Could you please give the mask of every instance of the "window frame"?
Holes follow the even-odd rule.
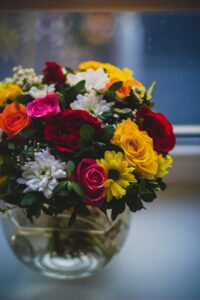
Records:
[[[50,0],[36,0],[32,1],[22,0],[8,0],[0,2],[0,10],[12,10],[16,11],[23,10],[49,11],[71,11],[75,12],[98,11],[105,12],[128,11],[183,11],[200,10],[200,1],[196,0],[150,0],[142,0],[138,1],[130,0],[123,1],[119,0],[114,0],[110,1],[104,0],[67,0],[56,0],[58,1]]]

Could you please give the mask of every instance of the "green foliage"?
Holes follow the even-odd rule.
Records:
[[[124,201],[120,199],[115,199],[115,198],[111,201],[110,205],[112,210],[111,211],[111,217],[113,221],[117,218],[118,215],[124,212],[125,208],[125,203]]]
[[[55,196],[65,189],[67,189],[68,182],[67,181],[63,181],[59,183],[58,183],[55,188],[54,190],[54,194]]]
[[[146,94],[147,96],[147,100],[150,100],[152,96],[152,94],[154,90],[156,83],[156,81],[155,81],[153,82],[152,83],[150,87],[149,87]]]
[[[122,81],[119,81],[114,83],[108,88],[108,92],[109,91],[115,92],[120,89],[123,83]]]
[[[19,136],[25,139],[30,139],[34,137],[38,134],[38,128],[36,127],[32,128],[34,127],[30,127],[23,129],[19,134]]]
[[[66,65],[65,70],[66,70],[68,74],[74,74],[74,73],[73,69],[67,66]]]
[[[135,212],[144,208],[143,204],[140,197],[138,190],[138,188],[137,184],[132,184],[127,188],[127,192],[125,196],[124,200],[128,206],[131,211],[134,212]]]
[[[85,84],[85,80],[82,80],[72,87],[68,85],[61,89],[60,90],[58,95],[61,103],[64,108],[68,108],[71,102],[75,100],[78,94],[82,94],[86,93]]]
[[[75,163],[71,160],[70,159],[67,163],[66,169],[68,178],[70,178],[72,175],[74,171],[75,167]]]
[[[120,152],[124,153],[123,149],[119,146],[114,144],[108,144],[107,146],[106,144],[105,150],[110,151]]]
[[[119,99],[119,98],[116,93],[115,91],[111,90],[106,90],[104,94],[104,99],[108,101],[109,102],[118,101]]]
[[[86,196],[85,195],[85,194],[82,188],[77,182],[73,181],[71,181],[71,184],[72,188],[76,193],[77,194],[82,197]]]
[[[163,179],[154,179],[156,180],[150,179],[145,179],[140,181],[138,187],[141,199],[146,202],[152,202],[156,197],[157,199],[156,191],[163,190],[166,188],[166,184],[161,180]]]
[[[21,94],[16,97],[16,102],[20,103],[21,104],[26,105],[34,99],[29,95]]]
[[[25,194],[24,198],[23,196],[21,203],[20,201],[20,207],[25,208],[26,208],[30,207],[39,202],[41,202],[42,198],[41,199],[41,194],[36,192],[32,193],[29,193]]]
[[[94,138],[95,132],[94,128],[90,127],[92,126],[87,125],[83,125],[81,128],[80,133],[80,144],[81,148],[86,147],[87,147],[89,143],[91,143]]]
[[[124,101],[129,108],[133,110],[137,109],[139,107],[141,100],[139,96],[135,92],[131,91],[130,95],[127,97],[126,97],[125,101]]]
[[[115,130],[114,126],[110,125],[106,125],[108,126],[103,127],[100,131],[98,138],[98,140],[104,143],[109,143],[113,136]]]

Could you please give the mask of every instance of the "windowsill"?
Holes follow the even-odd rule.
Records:
[[[177,145],[174,150],[170,153],[172,156],[174,160],[173,166],[169,171],[169,175],[166,176],[166,179],[167,183],[172,184],[183,185],[199,185],[200,175],[200,145]]]

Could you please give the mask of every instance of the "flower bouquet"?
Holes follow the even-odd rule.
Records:
[[[68,67],[63,68],[55,62],[47,62],[42,76],[37,76],[33,69],[14,68],[14,75],[0,84],[0,132],[1,136],[0,151],[0,180],[1,198],[4,204],[0,211],[9,213],[15,221],[15,239],[18,249],[20,243],[32,253],[29,262],[46,272],[44,261],[52,271],[52,258],[81,259],[87,264],[83,257],[87,252],[91,253],[95,252],[98,257],[103,253],[105,259],[100,264],[105,264],[118,249],[117,244],[122,244],[123,238],[121,233],[128,220],[127,211],[135,212],[145,207],[143,203],[154,201],[157,191],[166,189],[163,179],[172,163],[172,159],[168,152],[175,146],[175,137],[172,126],[164,115],[153,111],[152,94],[155,82],[147,89],[133,77],[133,73],[127,68],[122,70],[110,64],[90,61],[81,63],[76,71]],[[45,247],[36,249],[34,239],[44,233],[46,240]],[[63,260],[59,271],[65,266],[62,275],[70,268]],[[81,274],[92,273],[90,263],[90,271],[85,267]],[[19,258],[25,261],[19,251],[15,250]],[[77,273],[71,268],[70,272],[77,278]],[[37,259],[43,250],[43,259]],[[44,250],[49,259],[44,260]],[[93,269],[99,269],[97,262]]]

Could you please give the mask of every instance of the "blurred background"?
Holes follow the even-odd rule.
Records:
[[[81,61],[88,60],[95,60],[112,63],[122,68],[127,67],[134,70],[135,78],[142,82],[147,87],[155,80],[157,84],[154,94],[155,110],[164,112],[175,127],[177,138],[177,145],[172,154],[174,158],[174,167],[167,181],[169,186],[166,192],[159,195],[158,200],[147,206],[147,210],[138,213],[133,216],[132,225],[127,242],[122,251],[102,272],[90,279],[69,283],[50,280],[33,273],[20,264],[10,251],[0,229],[0,300],[19,300],[27,299],[34,300],[42,297],[49,299],[75,299],[80,298],[90,300],[119,300],[123,299],[140,300],[200,300],[200,182],[200,33],[200,12],[168,13],[138,13],[134,12],[108,13],[12,13],[0,12],[0,81],[11,74],[12,68],[16,65],[36,68],[37,72],[41,72],[46,61],[53,60],[65,66],[76,68]]]

